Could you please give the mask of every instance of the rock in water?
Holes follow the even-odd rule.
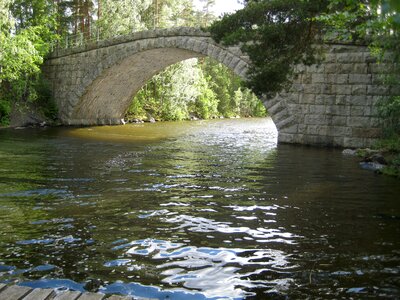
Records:
[[[385,165],[375,162],[360,162],[360,166],[364,169],[374,171],[378,171],[384,168],[385,166]]]
[[[344,155],[355,156],[356,154],[356,150],[350,149],[347,149],[343,150],[342,154]]]

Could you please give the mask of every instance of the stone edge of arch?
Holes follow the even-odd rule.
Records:
[[[183,36],[202,37],[211,38],[211,34],[208,32],[200,28],[188,27],[173,27],[175,28],[160,29],[141,31],[119,36],[105,40],[102,40],[91,42],[85,45],[67,49],[56,49],[49,55],[48,59],[53,59],[80,53],[107,47],[120,44],[132,42],[137,40],[141,40],[155,38],[178,36]]]

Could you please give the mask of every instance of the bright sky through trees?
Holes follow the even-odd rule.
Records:
[[[215,4],[212,10],[215,14],[216,16],[220,16],[224,13],[230,13],[240,9],[243,8],[243,5],[238,3],[238,0],[215,0]],[[195,7],[200,9],[203,7],[203,3],[199,0],[193,0]]]

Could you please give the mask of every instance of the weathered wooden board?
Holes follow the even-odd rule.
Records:
[[[78,299],[78,298],[81,294],[80,292],[74,291],[63,291],[55,296],[54,300],[74,300]]]
[[[105,298],[105,295],[103,294],[97,293],[99,294],[95,293],[85,293],[81,295],[78,300],[101,300]]]
[[[7,299],[18,300],[23,299],[23,297],[27,295],[32,289],[27,287],[19,286],[8,286],[7,288],[2,290],[0,293],[0,299],[9,300]]]
[[[114,295],[106,299],[109,300],[132,300],[133,298],[129,296],[122,296]]]
[[[50,296],[55,295],[54,291],[51,289],[34,289],[33,291],[23,298],[23,300],[47,300],[53,298]]]

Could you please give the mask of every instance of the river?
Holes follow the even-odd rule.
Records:
[[[397,299],[400,295],[400,186],[398,180],[374,174],[359,167],[357,158],[342,155],[341,150],[277,144],[277,135],[272,121],[267,118],[162,123],[78,128],[0,129],[0,281],[34,287],[67,288],[166,299],[364,299],[368,298]]]

